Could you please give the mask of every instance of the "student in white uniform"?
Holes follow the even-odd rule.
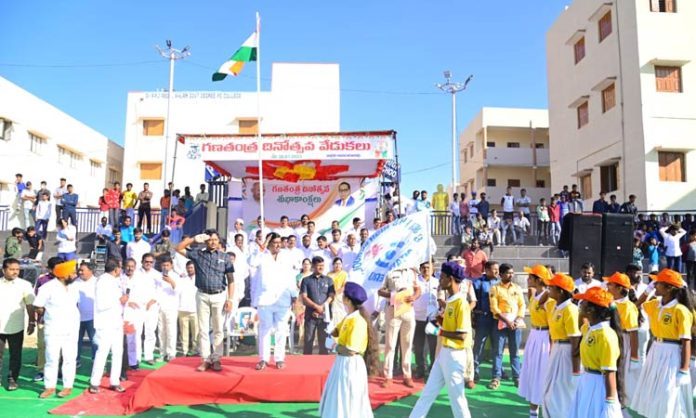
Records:
[[[76,373],[77,337],[80,323],[80,319],[78,307],[79,295],[77,288],[71,285],[77,277],[76,266],[76,260],[72,260],[57,265],[52,272],[55,278],[41,287],[33,304],[38,313],[44,316],[44,330],[46,345],[46,363],[44,369],[44,381],[45,391],[38,396],[43,399],[55,395],[60,360],[62,355],[63,361],[61,370],[62,376],[63,389],[58,393],[58,397],[65,397],[71,394]]]
[[[158,336],[160,344],[160,348],[161,360],[167,362],[176,357],[177,329],[177,325],[179,305],[179,294],[178,281],[179,273],[173,270],[173,265],[172,260],[168,253],[159,257],[161,276],[155,279],[157,293],[156,297],[159,306],[158,325]]]
[[[122,271],[116,260],[110,259],[105,263],[105,273],[96,280],[94,311],[95,341],[98,346],[91,373],[89,392],[94,394],[98,392],[108,355],[111,353],[111,368],[109,377],[110,389],[120,393],[125,391],[119,380],[122,366],[124,325],[123,320],[123,313],[124,307],[130,297],[122,291],[120,276]]]
[[[257,285],[252,298],[252,305],[258,307],[259,323],[259,348],[260,360],[256,366],[257,371],[264,369],[270,361],[271,349],[271,334],[275,335],[274,358],[277,369],[285,368],[285,347],[289,329],[288,326],[293,300],[299,295],[294,276],[284,253],[280,252],[281,237],[273,232],[268,239],[268,251],[260,255],[257,260],[258,264],[257,275],[254,281]]]

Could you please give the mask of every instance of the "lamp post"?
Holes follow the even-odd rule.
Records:
[[[168,148],[170,140],[170,127],[171,123],[170,116],[174,77],[174,65],[175,61],[183,59],[190,55],[189,46],[187,46],[180,50],[172,47],[172,43],[171,40],[166,40],[167,49],[163,49],[156,45],[156,48],[162,57],[166,58],[170,61],[169,72],[169,83],[167,101],[167,112],[165,126],[165,145],[163,165],[163,189],[167,189],[168,171]]]
[[[435,86],[444,92],[451,94],[452,102],[452,192],[456,191],[457,181],[457,141],[456,118],[456,94],[461,91],[465,90],[472,79],[474,75],[471,75],[462,83],[451,81],[452,75],[449,70],[445,70],[443,74],[447,82],[435,84],[437,85]]]

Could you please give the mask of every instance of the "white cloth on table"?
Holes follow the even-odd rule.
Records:
[[[373,414],[368,393],[368,385],[367,372],[363,357],[358,355],[346,356],[337,355],[324,387],[319,407],[319,413],[322,418],[372,418]]]

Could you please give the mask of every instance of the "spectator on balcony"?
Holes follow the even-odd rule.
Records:
[[[171,240],[174,245],[176,245],[180,242],[183,235],[183,226],[186,220],[183,216],[179,215],[178,210],[172,207],[171,213],[167,218],[167,225],[171,232]]]
[[[608,207],[607,212],[610,213],[619,213],[620,209],[620,205],[618,204],[616,200],[617,198],[615,194],[611,194],[613,195],[610,195],[610,201],[607,206]]]
[[[112,232],[113,240],[106,240],[107,250],[107,259],[113,258],[120,262],[125,259],[125,251],[126,243],[122,239],[121,230],[118,228],[114,228]]]
[[[482,215],[484,219],[487,219],[489,215],[490,211],[490,205],[489,201],[486,200],[486,193],[481,193],[480,196],[480,200],[477,206],[478,208],[478,212]]]
[[[132,224],[132,219],[126,215],[123,220],[123,225],[120,226],[121,235],[123,242],[128,243],[134,240],[134,227]]]
[[[512,219],[514,215],[514,207],[515,199],[512,193],[512,187],[507,187],[505,195],[501,198],[501,202],[500,204],[502,208],[503,214],[503,220],[508,219]]]
[[[517,243],[517,239],[514,224],[515,221],[514,216],[514,212],[512,218],[504,218],[502,222],[501,231],[502,236],[501,237],[501,245],[508,245],[508,239],[507,241],[508,234],[508,230],[512,236],[512,243],[515,244]],[[523,215],[520,216],[524,217]]]
[[[672,225],[660,228],[660,233],[664,240],[665,254],[667,262],[667,268],[674,270],[674,271],[681,272],[681,264],[682,252],[680,244],[680,239],[687,233],[677,224],[672,224]]]
[[[113,239],[113,226],[109,224],[106,216],[102,216],[100,221],[100,225],[96,229],[95,233],[98,240],[100,244],[105,244],[109,240]]]
[[[477,194],[475,191],[471,193],[471,197],[468,202],[469,214],[469,219],[471,224],[473,225],[476,220],[478,212],[478,207],[479,201],[477,198]]]
[[[202,203],[206,206],[209,200],[209,195],[207,191],[206,193],[206,185],[204,184],[200,184],[200,192],[196,195],[195,199],[195,203]]]
[[[553,245],[557,245],[560,238],[561,230],[561,224],[560,207],[557,203],[555,197],[551,197],[551,202],[548,208],[549,219],[549,223],[551,239]]]
[[[471,225],[468,201],[465,200],[466,197],[464,193],[461,193],[461,198],[459,202],[460,216],[460,230],[462,230],[465,225]]]
[[[27,257],[32,260],[41,261],[43,255],[44,247],[44,241],[41,236],[37,234],[35,227],[30,227],[26,228],[25,238],[29,246],[30,250]]]
[[[76,210],[79,203],[79,195],[73,192],[73,187],[70,183],[67,187],[67,193],[62,195],[63,209],[63,218],[70,221],[72,225],[77,226],[77,217]]]
[[[50,201],[51,196],[51,192],[48,190],[46,181],[41,181],[40,185],[40,189],[36,191],[37,202],[41,200],[42,195],[46,195]]]
[[[54,191],[53,197],[55,198],[56,221],[56,225],[60,224],[59,223],[59,219],[63,218],[63,203],[62,199],[63,195],[67,193],[66,180],[65,178],[60,178],[60,185]]]
[[[449,211],[452,217],[452,232],[451,230],[452,235],[459,235],[461,232],[461,220],[460,222],[461,217],[459,197],[459,193],[453,193],[452,200],[449,204]]]
[[[126,183],[126,190],[123,191],[121,200],[122,208],[131,219],[135,221],[135,208],[137,201],[137,193],[133,189],[133,183]]]
[[[20,228],[16,227],[12,229],[10,236],[6,238],[5,243],[4,259],[20,259],[22,255],[22,247],[21,243],[24,236],[24,231]]]
[[[474,233],[477,234],[481,231],[486,228],[487,224],[486,221],[481,213],[477,213],[477,214],[474,221],[473,220],[473,225]]]
[[[493,209],[488,219],[488,227],[489,233],[491,237],[492,242],[496,245],[503,245],[501,238],[502,220],[497,214],[497,210]]]
[[[624,213],[631,214],[635,216],[637,212],[637,207],[635,203],[636,199],[636,195],[632,194],[631,194],[628,201],[623,203],[620,208],[619,212]]]
[[[582,213],[584,210],[584,206],[580,192],[577,189],[577,185],[572,185],[572,189],[570,193],[569,208],[570,212],[575,213]]]
[[[571,196],[567,185],[563,185],[562,190],[559,194],[561,198],[568,202],[571,200]]]
[[[681,223],[682,228],[690,234],[692,231],[696,229],[696,225],[694,222],[693,215],[689,213],[685,214],[684,219]]]
[[[597,214],[601,214],[609,212],[609,204],[606,200],[606,192],[602,191],[601,191],[599,195],[599,199],[595,200],[593,203],[593,210],[592,208],[593,213]]]
[[[541,198],[537,207],[537,221],[538,229],[537,234],[539,242],[539,245],[548,245],[548,236],[549,224],[550,220],[549,213],[545,198]]]
[[[520,191],[520,197],[515,199],[515,204],[519,211],[521,211],[528,220],[530,216],[531,199],[527,195],[526,189],[522,188]]]
[[[648,239],[647,253],[648,263],[648,272],[656,274],[659,270],[660,264],[661,248],[656,237],[651,235]]]
[[[24,228],[35,225],[34,214],[34,207],[36,200],[36,195],[32,188],[32,182],[27,181],[25,187],[20,194],[20,199],[23,211],[23,216],[24,222],[23,226]]]
[[[169,212],[169,210],[172,205],[171,193],[170,190],[164,190],[164,194],[160,199],[160,230],[164,229]]]
[[[462,255],[465,265],[467,278],[475,279],[481,277],[483,274],[485,265],[488,260],[486,253],[481,249],[478,239],[473,239],[469,248],[463,251]]]
[[[194,203],[194,199],[191,193],[190,188],[189,186],[186,186],[184,190],[184,195],[182,198],[184,205],[185,214],[184,216],[188,215],[192,211]]]
[[[50,195],[40,194],[39,196],[39,200],[35,208],[36,226],[37,233],[42,239],[46,239],[48,222],[52,212],[53,203],[49,201]]]
[[[149,189],[149,183],[143,183],[143,190],[139,193],[137,198],[138,210],[138,228],[142,228],[143,224],[143,220],[146,220],[146,230],[148,234],[152,234],[151,215],[151,202],[153,194]]]
[[[472,243],[476,238],[474,231],[472,229],[471,225],[465,225],[464,230],[461,235],[462,252],[470,248]]]
[[[696,285],[696,231],[690,231],[687,241],[686,254],[685,260],[686,264],[687,282],[689,287],[693,289]]]
[[[513,232],[516,234],[516,238],[513,233],[513,238],[517,244],[521,245],[525,245],[525,238],[530,232],[531,224],[528,218],[523,211],[519,211],[519,216],[515,219],[513,224],[514,228]]]
[[[109,189],[105,188],[104,187],[102,195],[98,199],[98,205],[100,212],[100,218],[103,217],[109,217],[109,205],[107,201],[107,197]]]
[[[569,203],[563,195],[558,195],[559,197],[558,204],[560,208],[560,217],[561,221],[569,212],[570,214],[570,207]]]
[[[642,241],[638,238],[634,238],[633,245],[633,259],[632,264],[634,264],[638,266],[642,266],[643,264],[644,254],[642,248]]]
[[[77,241],[77,231],[74,225],[69,224],[67,220],[61,218],[58,222],[58,232],[56,237],[57,243],[57,256],[66,262],[77,258],[77,249],[76,245]]]
[[[109,189],[105,196],[106,201],[108,205],[109,217],[109,223],[113,225],[120,225],[120,207],[121,197],[120,182],[113,182],[113,188]]]

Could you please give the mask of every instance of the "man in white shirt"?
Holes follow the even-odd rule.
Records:
[[[461,232],[461,215],[459,197],[459,193],[454,193],[452,197],[452,201],[449,203],[448,208],[452,216],[452,235],[459,235]]]
[[[305,253],[296,246],[296,238],[293,234],[292,236],[288,237],[287,248],[284,250],[287,254],[288,259],[291,266],[294,274],[298,274],[302,266],[302,262],[305,257]]]
[[[362,220],[358,217],[354,217],[352,221],[352,226],[345,231],[345,238],[343,239],[347,240],[348,233],[349,234],[353,233],[356,237],[359,236],[360,230],[362,226]]]
[[[257,217],[257,222],[256,222],[258,226],[254,228],[250,231],[249,238],[250,241],[254,239],[257,235],[258,232],[261,231],[261,235],[263,239],[270,233],[272,232],[270,228],[266,227],[264,221],[260,216]]]
[[[332,240],[328,246],[329,250],[331,254],[332,258],[338,257],[341,251],[345,245],[342,238],[342,233],[340,229],[333,229],[331,232]]]
[[[244,220],[240,218],[235,219],[234,228],[229,234],[228,232],[228,237],[236,237],[236,235],[240,234],[244,237],[244,241],[245,243],[250,240],[250,238],[246,231],[244,229]]]
[[[341,248],[339,256],[343,262],[343,268],[348,272],[352,271],[352,266],[354,261],[361,249],[357,241],[357,234],[349,233],[347,236],[347,242],[345,246]]]
[[[303,253],[303,258],[307,258],[311,260],[313,256],[314,248],[311,243],[311,238],[309,235],[305,234],[306,235],[302,236],[301,243],[302,244],[299,248]]]
[[[50,218],[52,212],[53,204],[50,200],[50,194],[40,193],[38,199],[39,199],[36,205],[36,209],[35,213],[37,234],[41,235],[41,238],[45,240],[47,235],[47,230],[48,222]]]
[[[313,249],[317,249],[317,239],[321,236],[316,230],[316,226],[314,221],[309,221],[307,224],[307,230],[306,235],[309,235],[310,239],[310,245]]]
[[[63,204],[62,199],[63,195],[68,193],[67,186],[67,182],[65,178],[60,178],[60,186],[55,189],[53,196],[55,200],[56,219],[58,223],[58,219],[62,218],[63,214],[62,215],[63,209]]]
[[[198,354],[198,322],[196,305],[195,269],[193,261],[186,262],[186,275],[178,280],[179,296],[179,305],[178,316],[181,345],[183,354],[187,356],[193,356]],[[237,271],[235,266],[235,272]]]
[[[100,225],[96,229],[95,234],[100,243],[104,243],[109,240],[113,238],[113,227],[108,222],[108,218],[105,216],[101,218]]]
[[[516,244],[524,245],[526,236],[530,231],[531,225],[527,215],[526,217],[524,211],[520,210],[518,216],[513,221],[513,239]],[[504,228],[503,233],[503,240],[505,240],[506,232],[508,228]]]
[[[35,297],[31,284],[26,280],[19,278],[20,268],[20,262],[13,258],[5,258],[2,265],[3,276],[0,280],[0,346],[3,352],[6,342],[9,346],[8,391],[15,391],[18,387],[18,382],[22,360],[22,349],[24,337],[24,326],[26,318],[25,313],[30,319],[27,331],[27,335],[33,334],[36,324],[32,307]]]
[[[79,368],[81,364],[81,347],[86,333],[91,346],[91,358],[94,360],[97,348],[95,339],[94,316],[94,306],[96,283],[96,278],[94,278],[94,267],[91,263],[85,262],[81,262],[79,269],[79,276],[73,285],[78,290],[79,298],[79,304],[80,322],[78,336],[78,341],[76,363],[76,367]]]
[[[329,249],[326,237],[320,236],[317,240],[317,249],[314,250],[310,259],[316,256],[324,258],[324,266],[333,266],[333,257],[330,249]]]
[[[593,263],[588,262],[581,265],[581,277],[575,281],[575,286],[578,293],[585,293],[589,288],[602,286],[602,282],[594,278],[595,273]]]
[[[141,260],[143,267],[138,270],[133,259],[128,259],[125,264],[126,286],[130,290],[127,316],[131,319],[135,332],[127,335],[129,367],[134,370],[139,368],[139,362],[143,356],[147,363],[153,365],[154,363],[155,330],[157,326],[159,309],[156,299],[156,280],[160,275],[154,268],[154,255],[146,254]],[[141,343],[143,331],[145,332],[145,341]]]
[[[270,361],[271,349],[271,336],[273,332],[275,337],[274,356],[275,364],[278,369],[284,369],[285,348],[288,332],[288,323],[291,311],[291,307],[298,294],[295,278],[284,253],[280,253],[280,236],[274,233],[269,237],[268,250],[259,257],[259,263],[257,271],[256,285],[252,297],[252,305],[258,307],[259,323],[259,344],[260,360],[256,367],[257,371],[264,369]]]
[[[39,315],[43,315],[46,350],[46,363],[44,369],[44,381],[45,391],[38,396],[43,399],[55,394],[60,360],[62,355],[62,377],[63,389],[58,393],[58,397],[65,397],[71,394],[76,373],[77,339],[80,323],[80,315],[78,307],[79,295],[77,288],[71,285],[77,277],[75,259],[57,265],[53,271],[54,279],[41,286],[33,304]]]
[[[234,238],[234,245],[228,248],[228,252],[232,252],[235,257],[233,264],[235,273],[235,290],[233,304],[233,311],[237,309],[241,300],[245,297],[246,286],[250,275],[249,258],[250,256],[246,242],[241,234],[237,234]]]
[[[284,238],[295,235],[295,230],[291,227],[289,225],[289,219],[287,216],[283,215],[280,219],[280,227],[277,228],[273,231],[275,232],[281,236],[281,238]]]
[[[435,359],[437,343],[437,336],[430,335],[425,333],[425,327],[429,320],[434,319],[439,309],[438,304],[438,288],[439,284],[438,279],[433,276],[431,263],[425,262],[420,265],[420,273],[418,276],[418,285],[421,290],[421,294],[419,298],[414,301],[413,305],[416,323],[415,327],[413,343],[413,348],[416,359],[417,371],[413,374],[414,378],[423,378],[425,375],[426,365],[429,371]],[[430,362],[426,359],[430,354]]]
[[[478,212],[478,205],[480,202],[477,198],[477,193],[472,191],[471,195],[472,195],[471,199],[467,202],[469,209],[469,222],[473,224],[476,220],[476,219]]]
[[[498,217],[496,209],[493,209],[488,219],[488,225],[489,231],[493,238],[495,245],[501,245],[505,244],[501,241],[501,233],[502,221],[500,217]]]
[[[36,195],[34,190],[32,190],[32,184],[29,180],[26,184],[26,188],[20,193],[20,199],[23,211],[23,215],[24,223],[21,228],[26,229],[26,227],[35,226],[34,217],[32,211],[34,207],[36,200]]]
[[[159,306],[158,327],[158,336],[160,344],[160,349],[161,359],[166,362],[176,357],[177,330],[177,326],[180,298],[179,294],[180,290],[177,285],[178,281],[179,273],[174,271],[171,257],[168,253],[159,257],[160,270],[161,275],[155,279],[157,296],[156,297]]]
[[[134,228],[134,241],[129,242],[126,247],[126,257],[136,260],[136,265],[138,268],[142,267],[141,262],[144,255],[150,253],[152,249],[150,244],[143,238],[143,231],[139,228]]]
[[[117,261],[113,259],[108,259],[105,265],[105,273],[96,280],[94,307],[94,316],[95,340],[98,346],[91,373],[89,392],[94,394],[99,392],[99,387],[109,353],[111,353],[111,368],[109,377],[110,389],[121,393],[125,391],[119,381],[122,365],[123,349],[124,321],[123,314],[125,305],[129,299],[129,295],[122,290],[120,277],[121,269]]]
[[[302,238],[307,232],[307,224],[310,220],[308,215],[307,214],[303,214],[300,218],[300,225],[295,228],[295,233],[298,242],[301,242]]]
[[[521,196],[514,201],[516,206],[518,210],[522,212],[527,219],[530,215],[531,200],[526,194],[526,189],[520,189]]]

